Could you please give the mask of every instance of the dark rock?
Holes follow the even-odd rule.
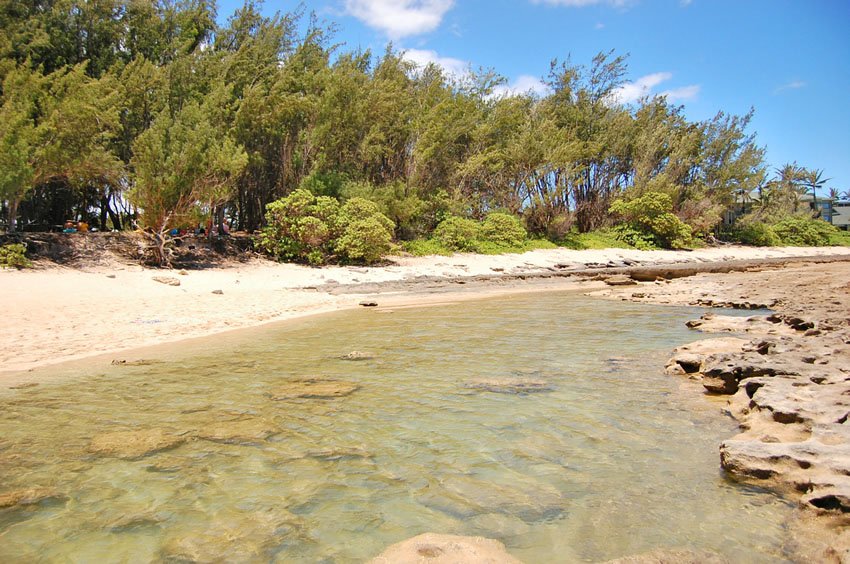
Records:
[[[374,307],[378,306],[378,303],[374,301],[363,301],[359,302],[359,305],[365,307]]]
[[[210,293],[217,295],[223,295],[223,291],[220,289],[216,289],[218,290],[214,290]]]

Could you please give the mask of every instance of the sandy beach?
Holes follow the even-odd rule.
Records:
[[[751,248],[728,246],[687,251],[642,251],[619,249],[578,251],[561,249],[492,256],[465,254],[425,257],[394,257],[392,265],[377,267],[310,267],[257,260],[227,267],[186,271],[150,269],[118,263],[71,269],[42,262],[36,269],[0,271],[0,285],[4,299],[5,322],[0,329],[0,375],[105,353],[118,354],[132,349],[352,307],[380,296],[381,305],[410,305],[487,296],[496,293],[534,291],[549,288],[600,289],[604,283],[576,277],[545,279],[532,284],[523,278],[554,271],[577,272],[629,265],[714,264],[737,260],[782,259],[798,257],[850,256],[850,248]],[[460,283],[486,276],[490,282],[468,289]]]

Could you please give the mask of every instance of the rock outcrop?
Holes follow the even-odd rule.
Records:
[[[777,311],[771,314],[742,317],[707,314],[687,325],[693,329],[715,333],[726,332],[744,335],[748,338],[717,344],[715,338],[678,348],[668,363],[667,373],[686,375],[701,382],[707,393],[729,396],[728,412],[740,422],[741,433],[720,444],[720,463],[730,477],[772,489],[799,501],[801,511],[795,523],[812,521],[821,524],[808,526],[803,537],[795,538],[790,549],[801,560],[850,562],[850,366],[850,288],[847,265],[837,264],[795,271],[788,269],[767,273],[750,273],[734,278],[692,284],[691,303],[706,302],[705,286],[712,287],[712,301],[723,303],[745,300],[749,303],[772,303]],[[688,297],[687,280],[676,287],[652,285],[645,293],[650,300],[684,304]]]

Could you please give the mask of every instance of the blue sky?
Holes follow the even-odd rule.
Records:
[[[720,110],[739,115],[756,108],[751,130],[757,133],[757,143],[767,147],[767,162],[774,168],[792,160],[805,167],[823,169],[831,187],[850,191],[850,0],[313,0],[304,4],[322,20],[338,24],[336,39],[347,49],[364,48],[380,55],[389,41],[417,62],[435,61],[451,72],[461,72],[469,66],[491,68],[507,78],[510,86],[520,90],[543,87],[539,81],[548,71],[550,60],[570,56],[574,63],[587,64],[596,53],[609,50],[628,55],[629,81],[620,94],[624,101],[645,94],[667,93],[669,101],[684,105],[686,115],[693,120],[708,119]],[[294,10],[297,2],[266,0],[264,13]],[[219,0],[219,17],[223,22],[243,0]]]

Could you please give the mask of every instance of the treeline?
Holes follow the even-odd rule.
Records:
[[[553,61],[547,81],[549,94],[495,95],[504,79],[489,71],[472,72],[461,78],[449,76],[436,65],[418,68],[391,47],[381,54],[347,50],[334,43],[333,33],[301,10],[264,17],[257,2],[248,1],[219,27],[214,0],[0,0],[0,193],[10,230],[21,224],[57,225],[71,217],[84,218],[103,229],[127,229],[130,217],[157,234],[207,221],[253,232],[265,226],[267,205],[300,189],[344,202],[356,197],[372,201],[391,220],[397,241],[429,236],[446,217],[481,219],[494,210],[520,216],[529,233],[557,241],[572,231],[586,232],[626,219],[627,202],[646,197],[688,228],[682,235],[708,235],[721,223],[722,214],[752,190],[768,186],[764,152],[746,130],[751,117],[720,114],[705,122],[688,121],[680,108],[658,97],[623,106],[615,96],[626,72],[625,58],[602,52],[587,65]]]

